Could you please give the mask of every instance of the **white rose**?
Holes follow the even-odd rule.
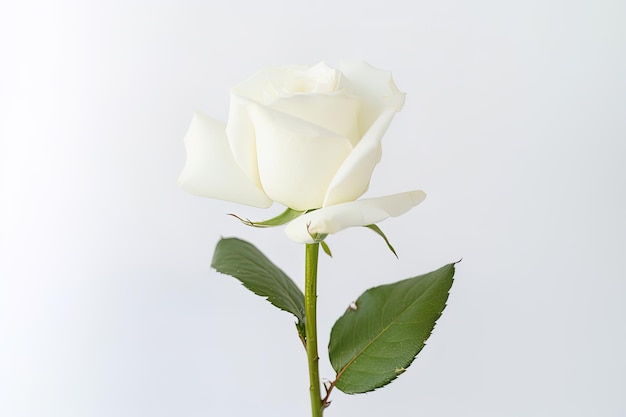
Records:
[[[179,180],[180,187],[193,194],[265,208],[275,201],[297,211],[314,210],[295,219],[285,229],[289,238],[302,243],[313,243],[312,235],[334,233],[347,227],[374,224],[390,216],[399,216],[424,200],[425,195],[421,190],[383,197],[355,201],[367,190],[373,170],[381,157],[381,140],[394,116],[404,105],[404,94],[397,89],[389,72],[381,71],[363,62],[343,65],[337,70],[322,63],[311,67],[290,66],[264,69],[232,89],[229,119],[226,125],[199,113],[195,115],[185,138],[187,161]]]

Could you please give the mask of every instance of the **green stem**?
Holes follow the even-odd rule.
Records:
[[[306,244],[305,263],[305,301],[306,333],[306,345],[309,373],[312,417],[322,417],[323,407],[320,388],[319,369],[318,363],[319,361],[317,343],[317,322],[316,312],[317,290],[317,272],[319,248],[319,243]]]

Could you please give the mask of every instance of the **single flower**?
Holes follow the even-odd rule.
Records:
[[[185,137],[187,160],[179,179],[180,187],[194,194],[264,208],[268,207],[275,201],[293,210],[307,213],[291,221],[286,228],[287,235],[296,242],[311,243],[315,237],[337,232],[347,227],[369,225],[404,213],[424,200],[425,195],[421,190],[376,198],[356,200],[367,190],[372,173],[382,154],[381,140],[396,112],[400,111],[404,103],[404,94],[397,89],[389,72],[382,71],[363,62],[343,65],[337,70],[322,63],[309,67],[293,66],[265,68],[232,89],[229,118],[226,125],[197,112]]]

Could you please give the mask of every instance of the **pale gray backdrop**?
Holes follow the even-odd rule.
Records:
[[[1,269],[0,288],[0,415],[10,417],[66,416],[305,416],[309,413],[305,356],[289,316],[247,292],[236,280],[217,275],[208,264],[219,236],[238,236],[253,242],[302,285],[303,247],[288,240],[281,230],[250,230],[224,214],[232,212],[258,220],[277,213],[189,196],[177,188],[176,179],[184,163],[183,137],[195,109],[226,120],[229,89],[264,65],[338,63],[344,59],[361,59],[391,71],[408,100],[384,139],[384,156],[372,179],[369,197],[421,187],[430,195],[423,204],[404,216],[381,224],[401,256],[397,261],[374,234],[364,229],[349,230],[329,239],[335,258],[322,257],[319,296],[323,376],[332,377],[325,350],[331,324],[364,289],[428,271],[463,257],[447,308],[426,348],[407,372],[393,385],[367,395],[347,396],[335,391],[327,416],[626,416],[626,368],[625,285],[621,258],[626,250],[626,158],[625,3],[620,1],[337,1],[145,1],[75,2],[69,1],[3,2],[0,8]]]

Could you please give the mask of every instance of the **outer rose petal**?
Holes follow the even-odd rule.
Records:
[[[268,208],[272,203],[271,199],[247,177],[235,161],[229,147],[224,124],[214,120],[200,113],[196,112],[184,140],[187,152],[186,164],[178,180],[179,186],[186,191],[200,196],[230,201],[262,208]]]
[[[395,110],[387,109],[380,116],[370,128],[348,157],[344,161],[330,183],[325,196],[323,205],[324,207],[355,200],[363,194],[368,188],[371,176],[375,167],[381,159],[382,152],[381,141],[396,112]]]
[[[291,222],[285,227],[285,232],[289,238],[299,243],[315,243],[310,234],[326,234],[335,233],[349,227],[370,225],[377,223],[389,217],[395,217],[403,214],[423,201],[427,195],[422,191],[418,190],[383,197],[366,199],[349,202],[327,207],[302,215]]]
[[[257,104],[244,97],[240,97],[233,92],[231,94],[229,116],[226,128],[226,133],[234,159],[246,175],[255,182],[257,187],[262,188],[259,177],[256,150],[256,143],[255,130],[250,117],[250,108],[257,105]]]
[[[321,207],[329,184],[334,174],[351,151],[352,147],[348,139],[320,127],[277,111],[258,106],[252,114],[257,136],[257,152],[259,164],[259,174],[264,191],[273,200],[295,210],[304,210]]]

